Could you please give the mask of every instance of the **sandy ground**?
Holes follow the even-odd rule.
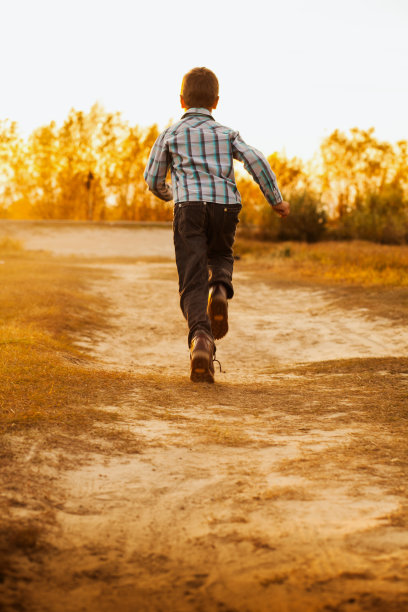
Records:
[[[45,222],[18,221],[18,222],[0,220],[0,237],[7,236],[21,240],[27,250],[42,250],[49,251],[57,255],[68,255],[106,257],[131,257],[156,256],[174,258],[174,252],[172,236],[167,224],[152,229],[148,224],[107,223],[96,223],[92,224],[61,221]]]
[[[236,296],[230,305],[231,332],[216,345],[223,370],[214,385],[192,385],[188,380],[188,355],[185,326],[179,308],[170,229],[82,228],[15,226],[14,235],[23,237],[27,247],[97,256],[164,257],[131,263],[94,263],[106,269],[106,279],[96,282],[89,290],[110,299],[113,328],[92,344],[84,337],[77,342],[93,352],[103,367],[128,370],[140,376],[141,385],[125,405],[108,408],[120,416],[118,428],[132,433],[141,444],[138,452],[111,452],[108,447],[81,456],[76,465],[74,441],[65,445],[69,468],[61,470],[55,457],[44,467],[45,454],[38,455],[39,469],[59,482],[49,494],[59,527],[49,528],[47,553],[37,568],[21,588],[30,610],[59,611],[225,611],[328,612],[408,610],[408,533],[403,523],[390,519],[406,510],[406,473],[398,457],[380,452],[392,444],[390,429],[359,419],[359,402],[347,386],[328,388],[321,373],[317,393],[303,392],[304,384],[315,384],[299,365],[339,359],[407,356],[408,329],[362,310],[339,308],[329,292],[302,287],[283,287],[260,281],[243,263],[237,262],[235,278]],[[28,461],[37,455],[35,447],[27,452]]]

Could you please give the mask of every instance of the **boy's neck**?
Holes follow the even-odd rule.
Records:
[[[186,112],[192,109],[204,109],[211,113],[213,109],[212,108],[202,107],[187,107],[189,108],[184,108],[185,113]]]

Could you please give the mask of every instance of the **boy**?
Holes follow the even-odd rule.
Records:
[[[289,204],[283,200],[277,185],[275,176],[263,154],[244,143],[238,132],[216,123],[211,114],[218,104],[218,80],[213,72],[205,68],[194,68],[183,77],[180,97],[181,105],[185,112],[180,121],[163,131],[154,144],[145,170],[144,177],[151,192],[162,200],[175,202],[173,226],[176,262],[179,278],[180,305],[189,327],[188,343],[190,348],[190,377],[193,382],[214,382],[215,339],[223,338],[228,330],[228,299],[232,299],[233,246],[241,201],[235,182],[233,159],[241,161],[257,183],[267,200],[282,218],[289,214]],[[165,182],[169,167],[171,171],[171,187]]]

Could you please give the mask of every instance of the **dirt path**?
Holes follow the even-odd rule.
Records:
[[[258,281],[252,272],[247,271],[245,265],[237,263],[233,281],[237,288],[236,295],[230,304],[231,330],[227,337],[217,343],[217,356],[224,362],[226,372],[217,377],[218,381],[255,383],[270,379],[270,366],[362,357],[384,357],[408,354],[408,329],[402,325],[390,325],[390,320],[371,316],[367,309],[340,309],[327,291],[307,288],[281,288]],[[101,337],[97,346],[83,345],[92,349],[106,364],[140,373],[165,371],[169,374],[184,376],[188,373],[188,351],[186,341],[186,326],[179,310],[176,272],[174,261],[151,263],[144,261],[132,265],[106,264],[104,268],[114,275],[114,279],[95,284],[93,290],[112,303],[114,330]]]
[[[408,554],[406,465],[393,449],[392,429],[367,416],[367,409],[377,410],[362,371],[361,386],[340,361],[338,369],[315,364],[329,360],[404,356],[408,349],[408,329],[358,310],[338,308],[328,292],[296,287],[284,288],[260,281],[243,263],[236,266],[236,296],[230,306],[231,331],[218,345],[218,356],[225,371],[217,374],[217,385],[193,386],[188,380],[188,355],[185,324],[178,309],[177,284],[173,261],[156,262],[94,264],[106,267],[106,279],[89,289],[111,300],[113,326],[92,348],[105,367],[122,368],[139,375],[141,384],[126,406],[110,407],[120,418],[117,427],[131,432],[140,443],[141,453],[92,453],[77,467],[61,472],[57,515],[58,531],[49,531],[53,554],[43,559],[43,571],[32,584],[24,587],[34,610],[65,611],[265,611],[287,612],[376,610],[408,610]],[[394,374],[387,367],[375,373],[375,381]],[[405,383],[403,373],[394,377],[394,385]],[[150,239],[157,246],[158,230],[151,230]],[[168,232],[161,253],[168,257]]]

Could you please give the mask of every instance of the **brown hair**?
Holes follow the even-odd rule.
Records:
[[[219,86],[217,77],[212,71],[204,67],[196,67],[189,71],[183,78],[181,91],[185,104],[189,107],[198,107],[211,108],[218,96]]]

